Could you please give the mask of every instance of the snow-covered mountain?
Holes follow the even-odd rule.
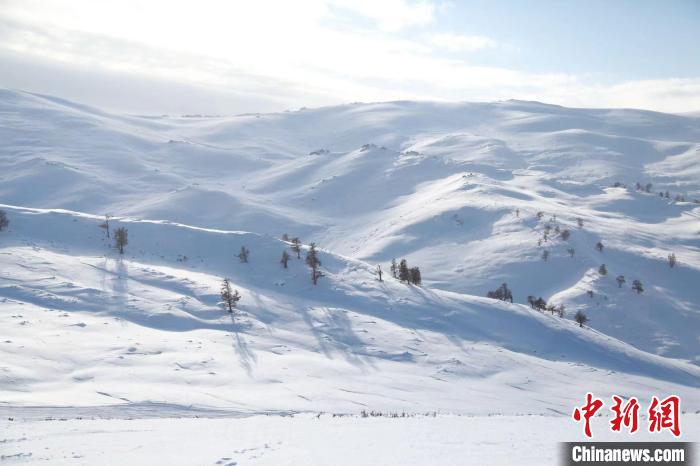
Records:
[[[11,225],[0,233],[0,402],[10,405],[91,405],[160,402],[251,411],[316,411],[355,412],[366,409],[476,413],[567,413],[586,391],[644,396],[674,392],[682,395],[687,409],[700,409],[700,205],[692,201],[700,196],[700,118],[631,110],[571,109],[531,102],[448,104],[404,102],[348,105],[275,114],[222,117],[142,117],[115,115],[51,97],[0,90],[0,201]],[[285,270],[278,261],[289,244],[279,239],[283,233],[320,244],[323,278],[313,287],[302,255]],[[408,286],[388,276],[392,257],[421,267],[424,287]],[[244,298],[233,321],[217,301],[221,277],[229,277]],[[122,258],[99,227],[105,213],[112,215],[111,228],[128,227],[130,241]],[[529,308],[529,294],[566,307],[565,319]],[[514,305],[482,297],[504,282],[514,291]],[[583,329],[570,319],[580,309],[591,319]],[[236,256],[242,245],[251,250],[249,263],[241,263]],[[636,278],[644,284],[640,295],[629,287]],[[382,265],[385,281],[378,282],[374,267]],[[668,267],[668,254],[676,253],[677,267]],[[621,288],[614,279],[620,274],[627,278]],[[634,186],[653,183],[649,193]]]

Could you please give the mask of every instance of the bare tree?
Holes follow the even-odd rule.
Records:
[[[222,300],[226,306],[229,313],[233,313],[233,309],[235,308],[237,303],[241,298],[238,290],[232,291],[229,279],[225,278],[222,283],[221,288],[220,295]]]
[[[579,325],[581,327],[588,322],[588,318],[585,313],[584,313],[580,310],[578,310],[575,314],[574,319]]]
[[[290,258],[289,254],[285,251],[283,251],[280,262],[286,270],[287,267],[288,269],[288,262]]]
[[[120,254],[123,254],[124,248],[128,243],[128,230],[124,227],[118,227],[114,232],[115,241],[115,245],[119,250]]]

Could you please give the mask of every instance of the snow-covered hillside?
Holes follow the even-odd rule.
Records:
[[[11,414],[22,406],[117,406],[176,415],[185,412],[314,412],[355,413],[366,410],[476,414],[528,414],[567,415],[588,390],[604,397],[616,393],[640,397],[677,392],[689,412],[700,408],[700,206],[691,200],[700,196],[700,119],[631,110],[581,110],[517,101],[482,104],[387,103],[350,105],[277,114],[211,118],[118,116],[51,97],[0,90],[0,206],[11,222],[0,234],[0,406]],[[290,244],[279,239],[284,233],[320,244],[323,276],[315,287],[301,255],[283,269],[279,257]],[[389,277],[389,263],[395,256],[421,268],[425,286],[409,286]],[[234,318],[219,305],[219,287],[224,276],[243,296]],[[111,214],[110,228],[128,227],[130,241],[122,257],[98,225]],[[529,308],[528,294],[566,307],[565,319]],[[514,290],[514,305],[482,297],[504,281]],[[579,308],[591,318],[583,329],[570,319]],[[235,257],[242,245],[251,250],[248,264]],[[645,291],[637,295],[629,288],[634,278],[642,281]],[[650,193],[635,189],[635,183],[654,183]],[[671,269],[666,256],[675,252],[679,264]],[[386,279],[380,283],[374,270],[381,263]],[[627,278],[621,288],[614,279],[620,274]],[[608,275],[597,272],[604,262]]]
[[[415,412],[434,410],[467,413],[564,413],[582,397],[578,390],[560,390],[566,383],[603,394],[622,391],[641,395],[673,391],[683,395],[686,407],[700,407],[700,367],[649,354],[575,323],[517,305],[427,288],[404,285],[391,278],[379,283],[368,264],[322,251],[324,277],[313,287],[306,264],[294,257],[286,270],[278,263],[282,252],[290,246],[280,240],[251,233],[203,229],[174,223],[112,219],[111,228],[128,227],[130,240],[123,258],[110,246],[100,225],[102,218],[64,211],[50,211],[2,206],[13,223],[4,233],[0,259],[2,266],[2,370],[3,402],[12,405],[88,405],[159,402],[225,408],[243,412],[292,411],[356,412],[363,408]],[[221,277],[229,277],[244,298],[234,319],[217,303]],[[248,264],[232,258],[242,245],[251,250]]]
[[[648,352],[700,362],[700,206],[692,201],[700,197],[700,118],[633,110],[571,109],[532,102],[443,104],[404,102],[348,105],[275,114],[224,117],[139,117],[114,115],[56,98],[3,89],[0,93],[0,203],[29,207],[69,209],[82,212],[171,221],[206,228],[242,230],[278,237],[285,232],[338,254],[385,266],[396,256],[420,266],[425,283],[434,288],[482,296],[505,281],[513,289],[515,302],[526,303],[529,294],[567,307],[568,319],[580,308],[588,314],[591,326]],[[642,282],[645,292],[637,296],[629,287],[635,278]],[[668,254],[675,252],[679,265],[672,270],[666,263]],[[556,228],[572,231],[567,242],[557,237]],[[651,193],[635,190],[636,183],[652,183]],[[547,241],[539,243],[548,224],[552,230]],[[602,277],[596,270],[605,263],[609,274]],[[627,280],[621,289],[614,279],[620,274]],[[601,253],[593,247],[600,240],[606,247]]]

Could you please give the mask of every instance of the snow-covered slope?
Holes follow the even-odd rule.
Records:
[[[488,299],[405,285],[391,279],[379,283],[369,265],[324,251],[320,254],[325,275],[314,288],[303,260],[293,259],[285,270],[278,260],[287,243],[258,234],[203,229],[165,222],[112,220],[112,228],[127,226],[131,238],[123,259],[111,248],[99,226],[102,218],[62,211],[48,211],[2,206],[12,220],[12,229],[4,232],[0,260],[2,267],[2,372],[3,402],[14,404],[70,405],[155,402],[233,408],[243,411],[325,410],[355,412],[362,408],[419,411],[436,410],[476,413],[564,413],[582,395],[575,390],[560,391],[567,383],[603,394],[622,390],[641,394],[672,391],[683,394],[686,406],[700,406],[700,367],[649,354],[573,322],[537,312],[521,305],[497,304]],[[218,304],[218,286],[225,275],[243,295],[239,314],[233,319]],[[232,259],[242,245],[251,251],[248,264]]]
[[[477,104],[390,103],[358,104],[276,114],[212,118],[118,116],[51,97],[0,90],[0,200],[12,223],[0,236],[1,400],[11,404],[84,404],[166,402],[252,410],[310,410],[355,411],[366,408],[493,413],[564,412],[586,392],[644,394],[679,392],[690,407],[700,405],[698,366],[652,354],[700,362],[700,206],[690,201],[700,197],[700,118],[628,110],[571,109],[522,101]],[[313,288],[304,262],[294,259],[286,271],[279,264],[283,232],[320,244],[325,277]],[[390,279],[380,284],[372,272],[377,263],[386,271],[393,256],[420,266],[426,287],[411,287]],[[131,241],[122,261],[97,226],[105,212],[120,217],[112,226],[127,225]],[[227,275],[244,296],[235,322],[217,305],[219,283]],[[566,320],[533,311],[526,305],[528,294],[567,306]],[[505,281],[514,290],[515,306],[479,297]],[[588,313],[591,328],[578,328],[570,319],[578,308]],[[243,244],[251,250],[251,263],[241,265],[235,255]],[[629,288],[633,279],[642,280],[646,291],[638,296]],[[654,184],[650,194],[633,189],[636,182]],[[556,228],[572,231],[568,241],[555,237]],[[665,261],[672,251],[680,264],[671,270]],[[552,230],[548,240],[538,245],[547,223]],[[618,274],[628,278],[622,289],[614,281]],[[603,262],[610,271],[605,277],[596,272]],[[593,247],[600,240],[606,245],[602,253]],[[668,189],[671,200],[657,195]]]

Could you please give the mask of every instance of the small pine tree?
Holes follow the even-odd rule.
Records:
[[[637,294],[641,294],[644,290],[641,281],[635,279],[636,280],[633,281],[632,288]]]
[[[547,306],[547,304],[545,300],[541,297],[539,297],[535,302],[535,308],[543,312],[546,310]]]
[[[604,248],[604,246],[602,242],[600,241],[598,241],[595,246],[595,247],[599,252],[603,252]]]
[[[235,308],[237,303],[241,298],[238,290],[232,291],[229,280],[226,277],[222,282],[220,294],[222,300],[224,304],[227,308],[229,313],[233,313],[233,309]]]
[[[238,255],[239,258],[241,263],[247,263],[250,251],[244,246],[241,246],[240,252]]]
[[[672,253],[668,255],[668,261],[670,268],[674,268],[676,266],[677,262],[676,256],[675,253]]]
[[[409,269],[409,282],[415,285],[420,286],[422,282],[422,279],[420,269],[417,267],[413,267]]]
[[[562,229],[559,235],[562,240],[567,241],[569,241],[568,240],[570,236],[570,230],[566,229],[563,230]]]
[[[513,302],[513,298],[511,290],[510,290],[505,282],[499,288],[493,291],[489,291],[487,294],[487,298],[498,299],[504,301],[508,301]],[[530,296],[528,297],[528,301],[533,307],[534,297]]]
[[[4,210],[0,210],[0,232],[4,229],[9,226],[9,220],[8,220],[6,212]]]
[[[312,242],[309,246],[309,250],[307,251],[306,262],[312,270],[312,284],[316,285],[319,277],[323,276],[319,269],[321,262],[318,258],[318,253],[316,249],[316,244]]]
[[[301,243],[298,237],[296,237],[291,240],[292,244],[291,246],[291,250],[296,253],[298,259],[300,259],[301,245]]]
[[[616,277],[616,280],[619,288],[621,288],[626,282],[624,275],[620,275]]]
[[[598,270],[600,275],[604,275],[603,276],[607,275],[607,268],[605,264],[602,264],[599,268]]]
[[[410,273],[405,259],[400,260],[399,269],[399,274],[398,272],[399,277],[398,277],[400,281],[404,282],[408,282],[410,278]]]
[[[534,296],[530,295],[527,298],[528,304],[534,309],[535,307],[536,299]]]
[[[584,313],[580,310],[578,310],[575,315],[574,319],[579,325],[581,327],[588,322],[588,318],[585,313]]]
[[[573,258],[575,254],[575,249],[571,247],[566,249],[571,258]]]
[[[114,230],[115,245],[119,250],[120,254],[123,254],[124,248],[128,243],[128,231],[125,227],[121,227]]]
[[[542,253],[542,260],[546,262],[547,262],[550,254],[548,250],[544,250]]]
[[[391,263],[390,270],[392,275],[394,279],[398,278],[398,266],[396,262],[396,259],[394,258]]]
[[[285,251],[283,251],[280,262],[286,270],[287,267],[288,269],[288,262],[290,258],[289,254]]]

